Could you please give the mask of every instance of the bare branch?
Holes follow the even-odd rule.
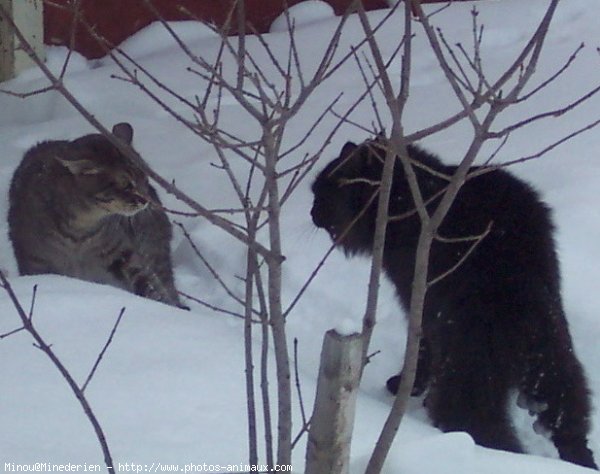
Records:
[[[571,111],[588,100],[599,92],[600,92],[600,86],[598,86],[593,89],[576,100],[561,108],[531,116],[523,120],[496,132],[488,132],[487,134],[488,138],[501,138],[513,132],[514,131],[546,118],[557,118]]]
[[[480,167],[476,170],[469,173],[467,177],[469,179],[499,169],[537,159],[543,156],[555,148],[588,131],[600,125],[600,119],[599,119],[557,140],[535,153],[521,158],[494,165],[489,165]]]
[[[307,418],[303,399],[301,386],[300,381],[298,363],[298,339],[294,338],[293,344],[294,358],[294,372],[295,384],[300,410],[301,414],[302,424],[301,428],[299,432],[295,438],[292,443],[292,449],[301,438],[303,434],[307,432],[310,425],[310,420]]]
[[[35,346],[45,353],[62,376],[79,402],[86,416],[93,428],[104,456],[104,461],[110,474],[114,465],[109,447],[103,430],[96,416],[83,391],[78,385],[66,367],[56,355],[49,344],[47,344],[34,326],[29,315],[25,311],[7,279],[2,271],[0,271],[0,281],[3,287],[10,299],[21,320],[23,327],[33,338],[35,342]],[[5,18],[6,13],[0,4],[0,15]]]
[[[241,319],[245,319],[245,316],[243,314],[229,310],[224,308],[218,307],[196,297],[184,292],[180,291],[179,290],[179,294],[190,300],[203,306],[217,313],[221,313]],[[252,322],[255,324],[260,324],[261,321],[254,319]]]
[[[23,99],[33,96],[45,93],[56,89],[57,88],[53,85],[45,87],[28,92],[16,92],[0,88],[0,93]]]
[[[0,334],[0,340],[10,336],[26,329],[24,326],[15,329],[3,334]]]
[[[184,225],[178,221],[173,223],[180,228],[195,254],[202,262],[209,271],[209,272],[231,299],[245,307],[246,301],[235,294],[229,287],[210,263],[205,257],[193,240]],[[185,296],[214,310],[216,308],[188,295]],[[232,312],[219,309],[220,312],[224,312],[241,317],[244,317],[237,313]],[[255,314],[259,314],[256,311]]]
[[[574,52],[568,59],[564,65],[554,74],[544,81],[537,87],[527,94],[520,97],[516,102],[517,103],[526,101],[540,91],[544,89],[558,78],[573,64],[577,57],[580,52],[585,48],[585,44],[581,43],[577,49]]]
[[[287,317],[292,310],[301,298],[321,269],[332,252],[343,240],[353,227],[364,215],[372,204],[379,193],[379,188],[377,188],[370,197],[365,205],[343,231],[337,236],[335,241],[321,259],[309,277],[305,282],[284,313],[284,317]]]
[[[81,387],[81,391],[84,392],[92,379],[105,353],[112,341],[118,327],[125,311],[125,306],[120,311],[120,312],[115,323],[103,348],[99,354],[89,374],[84,383]]]
[[[438,235],[434,238],[442,242],[449,243],[472,242],[471,246],[467,250],[455,264],[447,270],[429,281],[428,286],[430,287],[456,271],[468,258],[472,253],[487,236],[490,232],[493,225],[493,221],[490,222],[482,234],[476,236],[472,236],[453,238],[444,238]]]
[[[258,271],[258,267],[256,260],[256,253],[249,248],[247,252],[246,265],[244,321],[244,347],[246,391],[248,427],[249,465],[256,465],[258,462],[258,448],[255,395],[254,388],[254,373],[253,350],[252,325],[254,286],[255,277]],[[253,219],[249,227],[249,234],[251,238],[255,239],[256,225],[257,219]]]

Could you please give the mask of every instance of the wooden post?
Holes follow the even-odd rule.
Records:
[[[0,0],[0,4],[13,20],[32,46],[39,57],[44,59],[43,28],[43,0]],[[4,81],[13,77],[20,72],[34,64],[27,54],[20,47],[19,42],[8,23],[0,18],[0,81]]]
[[[356,396],[360,379],[362,360],[362,337],[358,334],[343,336],[331,329],[325,335],[322,350],[316,397],[310,427],[307,446],[305,474],[347,474],[349,469],[350,447],[354,420]]]

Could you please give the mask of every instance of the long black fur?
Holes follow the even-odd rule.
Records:
[[[511,390],[518,389],[522,404],[538,414],[536,426],[549,433],[562,459],[587,467],[597,468],[587,442],[590,408],[589,393],[581,364],[575,356],[561,299],[559,270],[550,211],[530,186],[502,169],[470,178],[461,189],[438,233],[447,239],[481,235],[491,223],[490,231],[463,264],[428,290],[423,318],[424,347],[419,362],[415,393],[430,387],[424,403],[434,424],[444,431],[467,431],[479,445],[522,453],[522,448],[510,423],[507,404]],[[377,201],[373,196],[381,177],[384,148],[383,138],[379,138],[359,145],[347,142],[338,158],[325,167],[313,183],[314,203],[311,213],[314,224],[327,230],[347,255],[370,254],[373,242]],[[396,288],[401,303],[406,310],[410,300],[416,247],[420,226],[419,217],[414,213],[404,219],[391,222],[388,228],[384,257],[384,269]],[[448,183],[442,175],[451,176],[457,167],[443,165],[437,158],[417,147],[409,146],[410,158],[436,173],[414,165],[421,191],[432,210],[439,201],[438,194]],[[435,278],[454,266],[473,243],[436,240],[432,248],[428,276]],[[396,162],[389,215],[401,215],[415,208],[401,164]],[[387,381],[391,390],[397,388],[398,376]],[[362,216],[348,228],[365,207]]]

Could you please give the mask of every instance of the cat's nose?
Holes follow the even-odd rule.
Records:
[[[132,198],[135,204],[140,206],[144,206],[148,204],[149,203],[149,199],[141,194],[137,193],[132,193]]]

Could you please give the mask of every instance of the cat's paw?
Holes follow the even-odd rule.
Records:
[[[387,380],[386,384],[387,390],[395,396],[398,392],[402,377],[401,373],[392,377]],[[411,391],[411,396],[416,397],[421,396],[425,391],[428,385],[422,381],[416,380]]]

